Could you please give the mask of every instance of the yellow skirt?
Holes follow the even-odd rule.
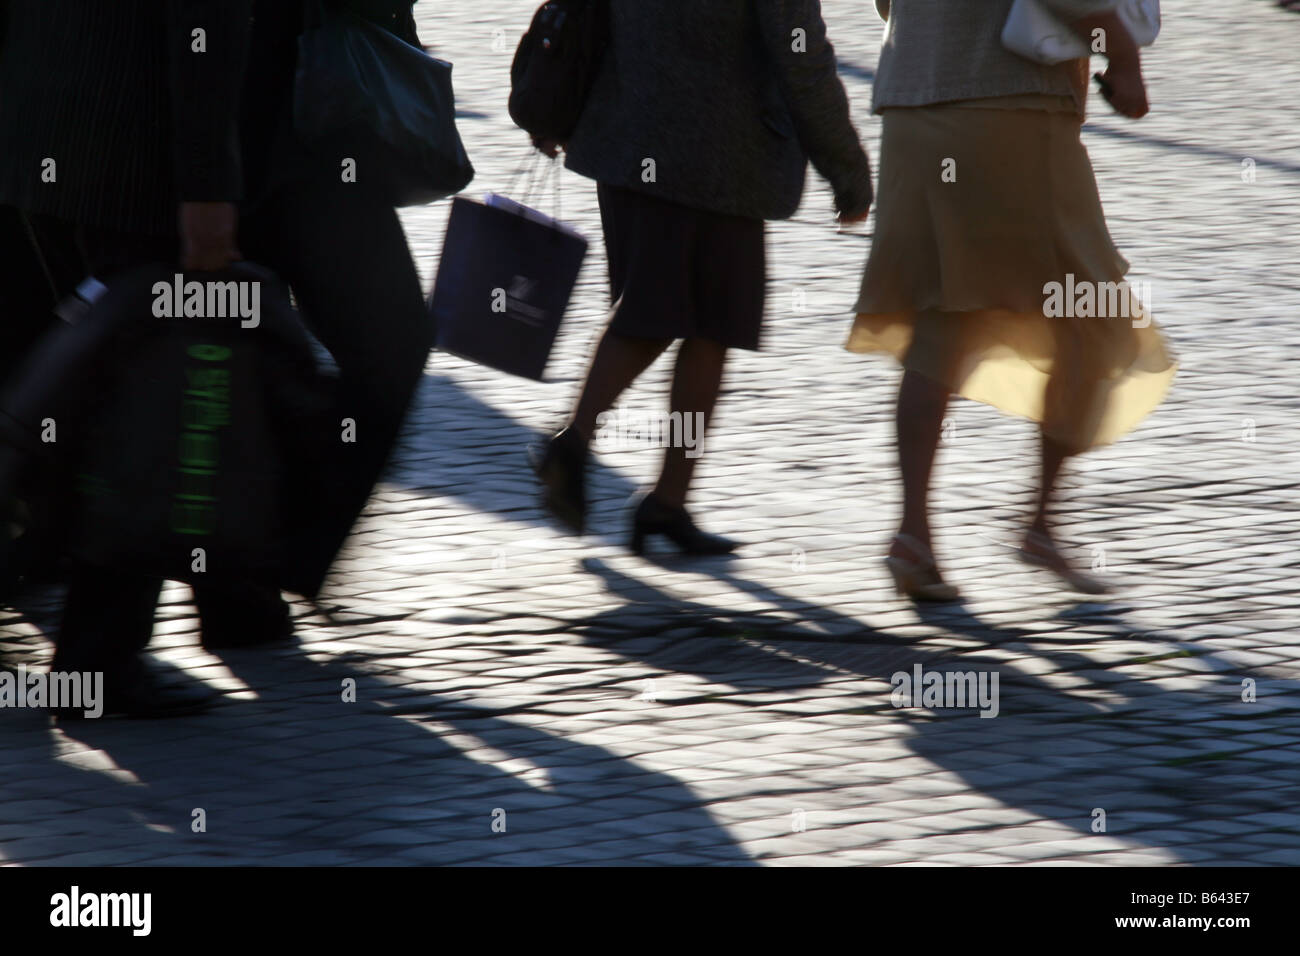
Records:
[[[988,109],[948,105],[884,110],[876,230],[847,347],[854,352],[887,352],[909,369],[946,384],[954,393],[1042,423],[1044,433],[1076,452],[1112,441],[1136,426],[1163,399],[1177,366],[1145,307],[1123,277],[1129,266],[1110,238],[1076,113],[1033,109]]]

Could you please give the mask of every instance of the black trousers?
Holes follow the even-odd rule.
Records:
[[[245,258],[273,269],[289,283],[306,324],[331,354],[339,369],[338,416],[340,432],[335,464],[310,493],[317,521],[290,549],[297,557],[290,586],[301,594],[315,594],[383,470],[423,372],[434,331],[424,304],[417,273],[397,213],[353,184],[308,179],[281,186],[240,222],[239,243]],[[139,655],[149,641],[161,581],[115,569],[82,566],[74,568],[56,651],[56,669],[104,670],[107,680],[127,680],[140,665]],[[201,615],[205,600],[221,600],[221,594],[197,594]],[[343,441],[344,419],[351,419],[351,441]]]
[[[434,338],[434,328],[423,299],[418,275],[396,210],[334,174],[280,186],[241,225],[241,247],[246,258],[275,270],[290,285],[305,323],[335,359],[340,374],[337,412],[340,440],[335,448],[336,462],[313,492],[316,517],[306,538],[292,549],[298,556],[292,590],[314,596],[385,466],[413,395],[420,382]],[[352,423],[351,441],[342,441],[345,419]]]

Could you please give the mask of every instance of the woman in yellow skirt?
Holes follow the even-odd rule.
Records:
[[[890,352],[905,368],[896,410],[905,513],[886,562],[900,592],[918,600],[955,600],[958,590],[943,580],[932,554],[927,498],[932,467],[949,396],[955,393],[1040,422],[1042,439],[1041,484],[1032,521],[1020,549],[1020,558],[1053,571],[1072,589],[1092,594],[1106,590],[1104,583],[1071,567],[1058,548],[1046,520],[1053,489],[1064,459],[1127,433],[1162,400],[1176,367],[1150,317],[1122,278],[1129,268],[1108,233],[1091,165],[1079,135],[1088,83],[1086,58],[1045,67],[1004,49],[999,39],[1013,0],[875,0],[888,25],[873,92],[873,111],[881,114],[883,127],[876,231],[847,348],[856,352]],[[1148,110],[1137,47],[1114,12],[1118,0],[1039,0],[1090,42],[1100,37],[1109,61],[1102,89],[1116,112],[1137,119]]]

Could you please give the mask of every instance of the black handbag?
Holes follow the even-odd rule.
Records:
[[[356,183],[377,190],[395,206],[420,205],[458,193],[473,180],[474,171],[456,127],[451,64],[430,56],[372,21],[318,0],[306,0],[293,99],[294,127],[302,142],[355,162]]]
[[[513,121],[537,140],[551,140],[565,144],[576,128],[603,59],[609,40],[609,0],[550,0],[536,11],[528,31],[521,40],[512,63],[508,110]]]

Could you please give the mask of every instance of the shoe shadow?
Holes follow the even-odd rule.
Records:
[[[509,520],[550,529],[557,537],[565,534],[540,507],[537,483],[526,454],[529,447],[549,436],[528,427],[476,396],[473,391],[447,376],[427,372],[384,481],[421,494],[456,499],[461,510],[495,514]],[[596,513],[612,500],[621,504],[633,496],[637,486],[626,478],[593,458],[589,467],[589,502]],[[426,440],[429,434],[436,435],[436,442]]]
[[[1293,797],[1300,785],[1300,761],[1248,741],[1300,710],[1297,683],[1237,665],[1163,630],[1136,631],[1117,606],[1085,602],[1057,614],[1053,631],[990,624],[961,603],[916,606],[919,618],[938,632],[926,648],[874,631],[866,624],[754,583],[731,579],[731,583],[770,602],[773,613],[732,614],[661,592],[597,560],[584,566],[633,607],[663,610],[671,627],[659,637],[620,637],[621,611],[603,612],[576,625],[586,640],[617,651],[663,674],[662,685],[688,687],[675,703],[717,698],[716,684],[730,689],[723,698],[762,709],[793,691],[827,685],[826,713],[861,715],[864,741],[857,779],[879,792],[868,806],[844,806],[833,790],[824,791],[824,810],[872,819],[893,801],[926,798],[933,807],[897,821],[933,833],[936,846],[967,846],[991,825],[990,807],[1031,827],[1023,838],[1009,833],[1007,852],[1028,859],[1055,859],[1153,848],[1171,860],[1225,865],[1240,862],[1221,839],[1243,815],[1270,814],[1263,831],[1300,827]],[[998,675],[996,717],[984,719],[974,707],[946,709],[897,706],[890,692],[919,666],[923,672]],[[893,742],[902,739],[910,752],[957,779],[941,789],[922,771],[914,788],[889,767]],[[1159,680],[1124,672],[1159,659],[1197,658],[1199,671]],[[856,707],[837,706],[836,680],[864,677],[879,688],[861,697]],[[1243,680],[1260,689],[1257,701],[1242,701]],[[781,620],[812,611],[821,614],[815,624]],[[870,740],[889,740],[875,766]],[[1300,853],[1294,842],[1279,842],[1279,852]],[[725,581],[730,575],[714,565],[707,572]],[[982,862],[977,854],[951,862]],[[1016,846],[1017,838],[1035,845],[1031,850]]]
[[[1059,847],[1060,855],[1147,847],[1184,862],[1233,862],[1213,833],[1239,814],[1287,812],[1300,825],[1281,794],[1298,784],[1294,763],[1268,763],[1260,750],[1233,743],[1292,705],[1293,684],[1272,682],[1271,700],[1247,706],[1239,700],[1241,680],[1268,681],[1168,632],[1139,629],[1127,621],[1123,600],[1083,602],[1055,618],[1052,629],[986,623],[965,604],[916,605],[917,618],[952,649],[922,650],[822,604],[806,601],[744,577],[738,562],[645,556],[646,566],[701,574],[767,606],[763,611],[734,612],[673,595],[591,558],[582,564],[624,602],[621,607],[572,621],[587,642],[695,684],[718,683],[758,700],[765,690],[815,688],[847,673],[881,682],[877,698],[863,703],[862,716],[906,728],[909,750],[959,777],[979,798],[1056,825],[1056,833],[1093,842]],[[890,678],[917,665],[927,670],[998,672],[1003,702],[997,719],[982,719],[974,712],[894,708],[890,701]],[[433,489],[521,521],[547,523],[539,509],[520,504],[536,498],[531,475],[519,454],[520,467],[508,476],[475,441],[472,426],[451,439],[455,458],[472,458],[460,487]],[[1099,668],[1092,657],[1109,645],[1128,645],[1139,637],[1159,654],[1197,656],[1204,668],[1196,691],[1125,675],[1125,667],[1150,655],[1118,656],[1114,665]],[[485,417],[489,446],[506,441],[515,451],[537,436],[475,399],[452,382],[434,383],[438,404],[451,405],[471,420]],[[593,461],[593,501],[624,503],[633,493],[631,482]],[[1268,790],[1246,788],[1239,781],[1268,772],[1278,783]],[[893,780],[863,767],[864,779],[878,779],[885,800]],[[1108,814],[1107,832],[1094,832],[1097,808]],[[683,701],[709,691],[683,687]],[[973,832],[989,826],[974,814],[969,825]],[[623,543],[598,532],[593,543]],[[1188,736],[1202,725],[1204,741]],[[479,478],[502,484],[474,487]],[[1067,648],[1086,645],[1088,655]]]

